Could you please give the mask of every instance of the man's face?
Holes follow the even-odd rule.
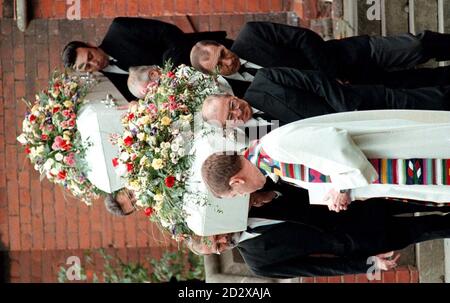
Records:
[[[109,65],[109,57],[104,51],[97,47],[78,47],[77,50],[77,57],[76,57],[74,69],[78,71],[87,72],[92,72],[99,71],[103,69]]]
[[[202,110],[203,112],[203,116],[208,118],[207,119],[212,122],[219,122],[221,126],[234,127],[239,125],[245,123],[252,118],[253,112],[251,107],[248,102],[242,99],[232,96],[224,96],[213,100],[209,103],[204,106]]]
[[[198,249],[200,253],[205,254],[220,254],[225,251],[233,248],[237,245],[239,237],[239,233],[230,233],[226,234],[215,235],[207,237],[206,241],[202,241]]]
[[[135,211],[136,198],[135,197],[134,192],[128,189],[124,188],[119,191],[116,196],[116,201],[119,203],[124,214],[129,214]]]
[[[218,46],[214,45],[209,45],[201,47],[209,53],[209,58],[200,58],[200,64],[211,73],[215,72],[217,68],[217,70],[220,74],[225,76],[237,73],[240,67],[240,61],[238,56],[232,52],[222,45]]]
[[[150,66],[145,68],[134,70],[129,72],[129,77],[134,77],[136,80],[135,84],[141,95],[136,97],[144,98],[149,88],[149,84],[151,86],[155,86],[157,85],[161,75],[161,69],[158,67]]]
[[[231,189],[227,192],[221,194],[220,196],[224,198],[232,198],[237,196],[241,196],[255,192],[263,188],[266,182],[266,178],[259,169],[248,160],[242,156],[241,159],[242,163],[242,169],[234,176],[229,180],[230,185]]]

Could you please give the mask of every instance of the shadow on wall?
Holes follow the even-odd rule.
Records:
[[[0,241],[0,283],[6,283],[10,281],[10,261],[9,252],[3,242]]]

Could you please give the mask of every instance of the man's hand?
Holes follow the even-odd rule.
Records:
[[[132,108],[133,107],[138,105],[138,102],[136,101],[132,101],[128,103],[129,104],[118,106],[117,109],[120,110],[127,110]]]
[[[259,207],[265,204],[266,203],[270,202],[276,197],[276,193],[273,191],[268,191],[264,192],[255,192],[251,194],[250,195],[250,207],[254,206],[255,207]]]
[[[377,269],[386,271],[395,268],[397,265],[397,260],[399,259],[400,255],[401,254],[397,254],[395,257],[393,251],[386,253],[375,256],[375,265]]]
[[[342,193],[338,192],[334,189],[331,189],[324,198],[324,202],[326,202],[330,211],[340,212],[342,210],[347,210],[347,208],[351,201],[350,202],[350,197],[348,192]]]

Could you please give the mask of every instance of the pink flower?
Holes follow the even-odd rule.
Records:
[[[57,136],[54,140],[54,141],[52,145],[52,149],[55,150],[62,150],[66,151],[71,149],[72,147],[72,145],[63,139],[61,136]]]
[[[175,76],[175,73],[171,71],[170,70],[167,74],[167,77],[172,78],[176,77]]]
[[[170,95],[169,98],[168,96],[169,102],[175,102],[176,98],[174,95]]]
[[[65,164],[72,167],[75,166],[76,161],[75,160],[75,155],[74,153],[70,153],[68,156],[64,157],[64,160],[63,160]]]
[[[62,111],[63,116],[68,117],[71,115],[71,111],[67,109]]]

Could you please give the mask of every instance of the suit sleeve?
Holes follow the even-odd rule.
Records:
[[[297,27],[281,24],[266,22],[248,22],[245,27],[249,34],[254,36],[258,36],[268,43],[297,50],[306,58],[314,69],[321,71],[332,77],[336,77],[337,71],[337,65],[336,60],[333,55],[328,49],[325,42],[322,37],[313,31],[305,28]]]
[[[303,257],[289,260],[256,268],[250,268],[254,273],[258,275],[274,278],[288,278],[303,277],[326,276],[331,276],[366,273],[374,269],[371,263],[367,264],[368,258],[364,257],[347,258],[339,257]]]
[[[287,88],[298,91],[299,99],[300,99],[302,95],[307,95],[310,102],[323,102],[323,100],[336,112],[348,111],[357,109],[362,100],[357,91],[351,89],[328,77],[324,74],[318,71],[311,71],[305,70],[301,71],[291,68],[279,67],[281,68],[269,68],[262,69],[257,73],[256,77],[264,77],[271,82],[276,84],[281,87]],[[291,100],[291,102],[305,102],[305,100]]]
[[[113,24],[114,27],[122,28],[123,32],[130,36],[134,36],[142,41],[143,45],[149,44],[150,45],[159,45],[160,47],[165,46],[166,49],[181,41],[178,39],[183,39],[183,32],[176,26],[172,24],[157,20],[152,19],[119,17],[114,19]]]

